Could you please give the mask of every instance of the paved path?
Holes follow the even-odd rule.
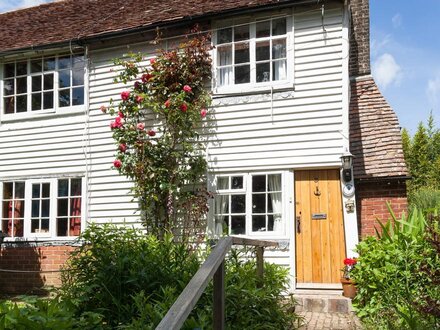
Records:
[[[337,329],[350,330],[356,330],[363,329],[359,320],[354,314],[350,313],[349,314],[343,313],[332,313],[310,312],[300,312],[299,314],[304,317],[304,326],[301,327],[300,330],[309,330],[320,329],[333,330]]]

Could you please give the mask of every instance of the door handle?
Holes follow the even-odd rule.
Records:
[[[298,216],[296,216],[296,230],[298,234],[301,233],[301,213],[300,211]]]

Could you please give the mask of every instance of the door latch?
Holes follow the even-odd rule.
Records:
[[[296,231],[298,234],[301,233],[301,213],[300,211],[298,216],[296,216]]]

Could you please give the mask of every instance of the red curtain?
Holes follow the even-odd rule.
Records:
[[[15,204],[14,201],[10,201],[8,207],[8,217],[9,219],[8,224],[8,228],[7,232],[8,236],[15,237],[23,237],[23,222],[24,214],[19,210],[23,209],[22,206],[23,201],[17,200],[15,200]],[[14,226],[13,227],[12,222],[14,222]],[[16,207],[13,207],[13,203],[14,205]],[[21,218],[22,219],[17,219],[17,218]]]

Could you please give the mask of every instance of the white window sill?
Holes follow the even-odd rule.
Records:
[[[65,116],[84,113],[86,109],[86,105],[77,105],[79,106],[66,107],[62,109],[53,110],[55,109],[42,110],[34,112],[27,112],[11,114],[2,114],[1,117],[0,122],[5,123],[9,123],[26,120],[35,120],[55,118],[61,116]]]
[[[294,84],[291,82],[282,81],[284,82],[260,85],[256,84],[245,84],[226,86],[215,88],[213,90],[213,98],[228,96],[251,95],[265,93],[279,92],[286,91],[294,91]]]

